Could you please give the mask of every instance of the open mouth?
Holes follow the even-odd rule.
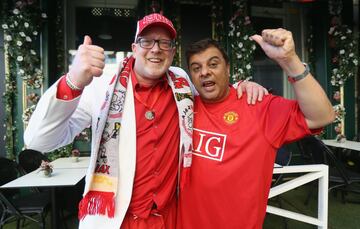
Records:
[[[202,85],[203,87],[208,88],[209,88],[215,85],[215,83],[211,81],[205,81],[207,82],[203,82]]]

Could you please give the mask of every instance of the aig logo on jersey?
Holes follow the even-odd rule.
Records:
[[[222,161],[223,156],[224,154],[226,139],[226,135],[207,131],[201,130],[194,128],[193,136],[194,148],[193,154],[202,157],[218,161]]]

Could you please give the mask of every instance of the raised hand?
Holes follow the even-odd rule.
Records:
[[[268,57],[280,63],[285,62],[297,56],[295,52],[295,46],[293,38],[291,32],[281,28],[277,29],[267,29],[262,31],[262,35],[253,35],[251,38],[259,44],[264,51]]]
[[[295,46],[293,38],[291,32],[281,28],[277,29],[267,29],[262,31],[262,35],[253,35],[251,38],[259,44],[269,58],[270,58],[277,62],[280,66],[286,73],[289,76],[295,76],[300,74],[304,72],[305,68],[302,63],[295,51]]]
[[[89,36],[85,36],[83,44],[79,46],[71,67],[69,71],[69,77],[72,83],[79,88],[83,88],[89,84],[90,84],[94,77],[98,77],[102,75],[105,64],[105,60],[104,49],[96,45],[92,45],[92,41]]]

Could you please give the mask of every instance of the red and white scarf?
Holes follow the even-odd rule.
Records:
[[[125,58],[120,67],[120,71],[112,79],[106,94],[105,100],[102,105],[96,128],[93,128],[96,141],[91,152],[96,152],[97,156],[96,165],[93,172],[91,181],[84,196],[79,205],[79,219],[82,220],[88,215],[102,215],[112,219],[115,213],[116,205],[122,203],[116,203],[116,197],[118,189],[119,169],[119,154],[123,150],[119,144],[120,140],[120,133],[127,89],[129,78],[134,61],[134,57]],[[183,187],[189,178],[189,170],[191,165],[192,143],[193,105],[193,98],[188,81],[183,77],[175,75],[172,71],[167,71],[168,82],[172,89],[178,110],[180,131],[180,148],[179,163],[182,163],[183,169],[178,182],[179,187]]]

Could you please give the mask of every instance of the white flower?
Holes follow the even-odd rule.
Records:
[[[32,49],[31,48],[30,52],[32,55],[36,55],[36,52]]]
[[[358,64],[358,60],[356,59],[354,59],[353,62],[356,67]]]
[[[253,49],[251,50],[255,50],[256,49],[256,45],[253,44],[251,48]]]
[[[14,21],[14,26],[18,26],[18,22],[16,21]]]
[[[33,35],[37,36],[36,35],[39,33],[37,31],[33,31]]]
[[[249,69],[247,70],[251,69],[251,65],[249,64],[247,64],[246,67],[246,69]]]
[[[18,40],[16,44],[19,46],[22,46],[22,42]]]
[[[340,55],[344,54],[345,52],[344,48],[343,50],[342,48],[339,52]]]
[[[236,35],[238,38],[240,36],[240,32],[237,32]]]
[[[240,68],[240,69],[237,70],[242,74],[244,73],[243,69]]]
[[[245,40],[249,39],[248,38],[248,35],[246,35],[242,38]]]
[[[22,37],[26,37],[25,33],[24,32],[20,32],[19,35]]]
[[[338,70],[339,69],[335,68],[332,70],[334,74],[336,74]]]
[[[354,55],[354,53],[350,53],[349,56],[349,57],[353,57]]]
[[[19,69],[19,73],[22,74],[26,73],[25,72],[23,69]]]
[[[334,32],[335,28],[336,27],[330,27],[329,31],[328,32],[330,35]]]
[[[336,83],[334,78],[332,78],[331,81],[332,86],[335,86]]]
[[[47,18],[47,14],[46,13],[42,13],[41,16],[43,18]]]
[[[239,59],[243,57],[242,56],[241,54],[237,54],[237,58]]]
[[[2,28],[4,29],[8,29],[8,25],[6,24],[2,24]]]
[[[11,35],[6,35],[5,38],[6,41],[11,41],[12,39]]]
[[[33,40],[28,36],[26,36],[26,41],[31,42]]]
[[[346,39],[346,36],[340,36],[342,37],[339,39],[344,40]]]
[[[24,25],[25,28],[28,28],[29,27],[29,23],[27,22],[25,22]]]
[[[17,15],[18,14],[21,12],[16,8],[13,10],[13,14]]]
[[[239,42],[238,45],[239,48],[242,48],[243,47],[243,43],[241,42]]]
[[[17,61],[21,62],[22,60],[23,62],[23,57],[22,56],[18,56],[17,59]]]

